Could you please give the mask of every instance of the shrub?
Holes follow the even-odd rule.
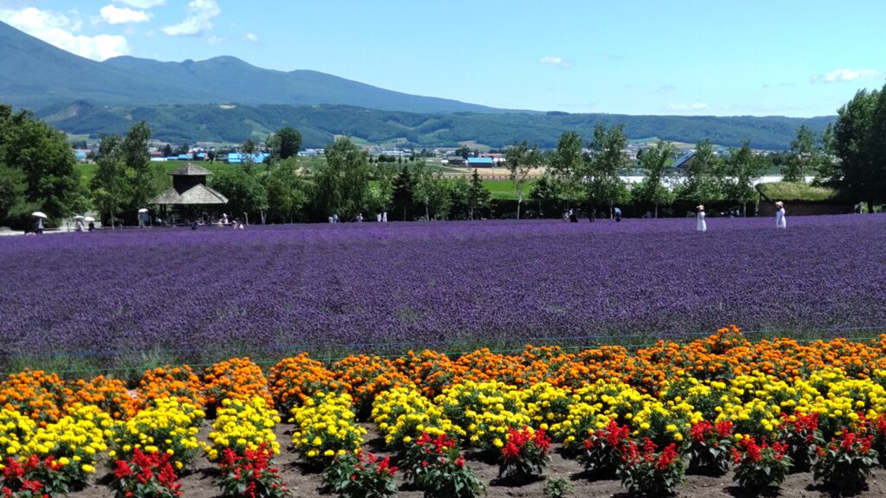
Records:
[[[101,453],[107,450],[105,434],[110,432],[113,422],[108,415],[95,406],[77,406],[71,414],[60,418],[57,422],[51,423],[37,430],[23,451],[24,454],[37,455],[41,458],[52,457],[61,465],[60,471],[66,475],[72,485],[79,486],[85,484],[89,474],[95,473],[95,464]]]
[[[181,485],[177,482],[178,478],[171,463],[171,456],[165,453],[144,453],[139,449],[134,450],[131,461],[117,460],[115,464],[113,473],[115,478],[111,483],[111,488],[115,490],[115,498],[176,498],[182,495],[180,489]]]
[[[358,450],[362,445],[366,430],[356,424],[356,417],[352,409],[351,395],[343,394],[318,392],[315,397],[307,399],[304,405],[293,409],[293,422],[296,426],[292,436],[292,446],[308,464],[321,468],[327,466],[338,455]]]
[[[818,448],[818,458],[813,467],[813,474],[816,481],[833,488],[839,487],[849,491],[856,491],[865,488],[867,478],[871,473],[872,468],[878,464],[878,453],[872,448],[873,436],[851,432],[844,428],[839,439],[835,438],[828,444]]]
[[[779,487],[784,480],[791,465],[791,458],[785,454],[786,450],[785,446],[777,442],[770,444],[764,441],[759,445],[755,438],[745,437],[732,449],[735,467],[734,474],[734,481],[742,488],[751,492],[758,492],[770,486]]]
[[[818,446],[821,442],[821,434],[818,428],[819,413],[812,413],[805,415],[797,415],[793,416],[783,415],[784,420],[778,431],[778,440],[786,446],[786,454],[791,458],[793,471],[806,471],[810,469],[816,458],[816,453]]]
[[[32,455],[22,462],[16,460],[12,458],[7,458],[4,464],[0,464],[4,473],[0,477],[0,496],[22,498],[67,495],[71,478],[64,472],[63,466],[54,457],[50,456],[42,460],[36,455]]]
[[[257,397],[263,398],[268,406],[273,407],[273,401],[270,394],[267,381],[260,367],[245,357],[219,362],[206,369],[203,392],[205,400],[205,410],[212,416],[225,399],[231,399],[250,400]]]
[[[270,498],[283,498],[290,494],[280,474],[278,469],[271,467],[271,458],[273,450],[264,443],[253,449],[247,449],[241,454],[229,448],[224,449],[219,466],[221,472],[220,485],[223,497]]]
[[[656,452],[657,448],[654,442],[648,438],[644,438],[644,442],[641,448],[633,441],[629,442],[623,454],[623,461],[618,473],[623,486],[630,492],[650,496],[669,496],[675,494],[675,487],[683,481],[684,473],[684,464],[675,444],[671,443],[660,452]]]
[[[215,461],[225,449],[232,449],[236,455],[244,455],[247,450],[254,450],[261,446],[274,455],[280,454],[280,447],[273,429],[281,421],[276,411],[267,407],[266,400],[260,396],[248,401],[237,399],[225,399],[218,410],[216,419],[213,423],[209,438],[211,445],[207,449],[207,454],[210,460]]]
[[[542,475],[550,460],[549,453],[551,449],[551,441],[543,429],[535,430],[529,427],[524,426],[521,430],[509,429],[506,442],[501,450],[501,462],[499,472],[499,477],[508,480],[522,482]]]
[[[612,422],[604,428],[595,432],[584,442],[584,451],[579,455],[578,460],[587,470],[596,475],[614,474],[620,466],[623,460],[623,455],[630,442],[629,437],[630,431],[627,426],[619,426],[616,422]]]
[[[171,465],[180,470],[192,462],[200,447],[196,437],[200,426],[205,415],[203,411],[193,404],[172,399],[159,398],[154,400],[151,406],[143,410],[127,421],[116,426],[113,435],[113,450],[108,454],[114,459],[130,461],[137,450],[146,454],[161,453],[166,454]]]
[[[423,433],[407,449],[401,461],[407,479],[412,480],[419,488],[424,490],[424,496],[428,498],[473,498],[486,495],[485,487],[465,464],[456,440],[441,434],[433,438],[427,433]]]
[[[543,489],[543,494],[544,498],[565,498],[573,495],[574,487],[570,482],[562,478],[548,478],[545,483]]]
[[[168,365],[146,371],[138,387],[138,398],[143,408],[151,406],[155,400],[166,399],[172,399],[182,403],[186,403],[202,409],[203,405],[202,384],[197,376],[189,366],[173,367]]]
[[[271,368],[270,379],[270,390],[277,408],[282,413],[290,413],[294,407],[303,405],[305,401],[318,393],[328,393],[351,389],[343,383],[335,380],[334,375],[331,371],[325,368],[321,362],[309,358],[307,353],[302,353],[294,357],[284,359]]]
[[[724,474],[728,471],[733,444],[732,433],[732,423],[728,421],[721,421],[715,425],[708,421],[702,421],[692,426],[689,431],[689,437],[686,452],[689,458],[689,472],[699,474],[716,476]]]
[[[398,489],[394,477],[398,467],[391,466],[389,457],[379,459],[371,453],[361,454],[355,456],[346,454],[336,457],[334,462],[324,472],[324,484],[327,490],[340,496],[351,498],[382,498],[396,495]]]

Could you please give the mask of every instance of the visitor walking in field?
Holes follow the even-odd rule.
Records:
[[[705,219],[705,213],[703,205],[697,205],[697,212],[696,216],[697,222],[697,231],[706,232],[707,229]]]
[[[776,227],[782,229],[786,229],[786,218],[784,206],[782,200],[775,203],[777,208],[776,215]]]

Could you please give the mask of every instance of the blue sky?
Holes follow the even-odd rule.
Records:
[[[831,114],[860,88],[880,88],[886,78],[886,32],[880,25],[886,14],[886,2],[872,0],[843,2],[811,0],[749,1],[510,1],[340,0],[335,2],[296,0],[0,0],[0,20],[67,50],[98,60],[121,54],[175,61],[233,55],[257,66],[282,70],[311,69],[398,91],[447,98],[505,108],[638,114],[813,116]]]

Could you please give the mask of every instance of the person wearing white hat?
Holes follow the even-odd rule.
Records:
[[[698,205],[696,209],[697,209],[697,231],[706,232],[706,227],[704,205]]]
[[[777,208],[776,215],[776,227],[782,229],[786,229],[786,219],[784,206],[782,201],[777,201],[775,204]]]

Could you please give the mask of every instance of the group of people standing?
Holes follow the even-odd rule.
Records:
[[[776,208],[776,228],[781,229],[786,229],[786,214],[783,202],[778,200],[775,204]],[[696,208],[696,217],[697,223],[696,230],[702,232],[706,232],[707,228],[705,217],[705,210],[704,205],[698,205]]]

